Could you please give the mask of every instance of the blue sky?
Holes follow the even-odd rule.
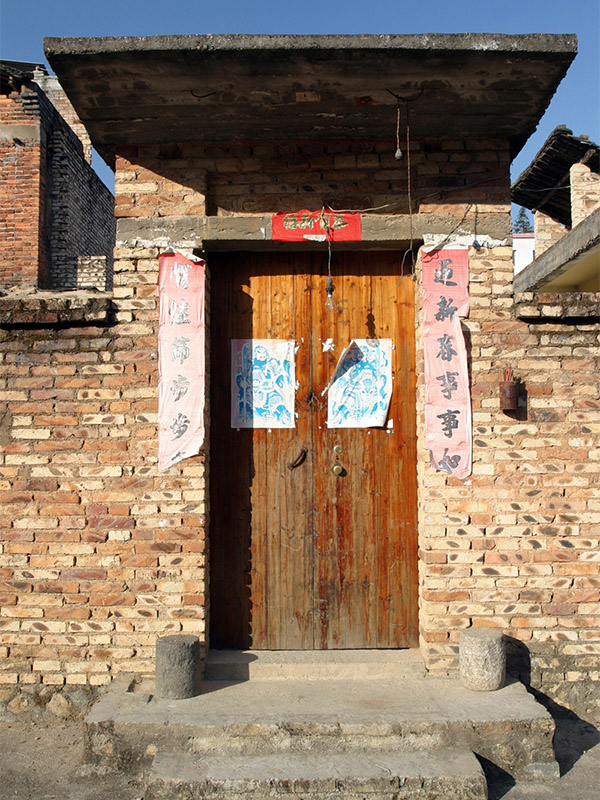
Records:
[[[576,33],[579,41],[578,55],[555,95],[537,130],[512,164],[513,179],[528,165],[556,125],[565,124],[577,135],[586,134],[595,142],[600,142],[600,3],[596,0],[494,0],[475,3],[471,0],[423,0],[409,3],[402,0],[331,0],[321,3],[293,3],[288,0],[130,0],[30,0],[23,3],[16,0],[0,0],[0,58],[44,62],[43,39],[47,36],[100,36],[226,33],[299,34],[409,33]]]

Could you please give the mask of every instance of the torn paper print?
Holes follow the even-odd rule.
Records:
[[[381,427],[385,424],[391,399],[392,387],[392,339],[371,340],[367,339],[354,339],[342,353],[328,387],[328,413],[327,424],[329,428],[348,428]]]
[[[231,428],[294,428],[295,378],[295,340],[260,339],[243,339],[231,341]]]

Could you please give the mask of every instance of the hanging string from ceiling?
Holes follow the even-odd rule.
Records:
[[[401,103],[405,104],[406,128],[406,147],[407,169],[407,190],[409,221],[409,248],[404,252],[402,261],[401,270],[403,271],[407,256],[410,256],[411,264],[411,274],[414,281],[415,277],[416,261],[413,249],[414,245],[413,222],[412,197],[411,151],[410,142],[410,105],[420,98],[425,90],[422,87],[417,94],[411,97],[404,97],[387,88],[386,91],[396,98],[397,102],[396,145],[395,160],[402,160],[403,154],[400,145],[401,115]]]

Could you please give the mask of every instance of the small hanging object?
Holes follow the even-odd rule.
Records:
[[[337,304],[333,298],[334,286],[331,273],[331,231],[329,223],[324,219],[324,207],[321,212],[322,216],[322,227],[326,230],[327,236],[328,253],[327,270],[326,295],[325,308],[326,312],[335,312],[337,309]]]
[[[511,367],[504,370],[504,380],[500,382],[500,406],[501,410],[505,411],[518,410],[519,385],[519,380],[515,378]]]
[[[397,101],[397,116],[396,139],[396,143],[395,160],[399,161],[402,160],[403,155],[402,150],[400,146],[400,126],[401,118],[400,103],[400,99],[398,96]]]
[[[331,275],[328,275],[326,286],[326,293],[325,310],[328,312],[335,312],[337,309],[337,304],[333,298],[334,286]]]
[[[478,208],[475,204],[474,210],[475,214],[474,225],[474,240],[472,245],[479,254],[483,248],[483,247],[477,238],[477,230],[478,212]]]

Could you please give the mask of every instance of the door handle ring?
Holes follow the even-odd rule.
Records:
[[[306,459],[308,451],[308,447],[303,447],[295,460],[288,464],[288,469],[293,470],[300,466]]]

